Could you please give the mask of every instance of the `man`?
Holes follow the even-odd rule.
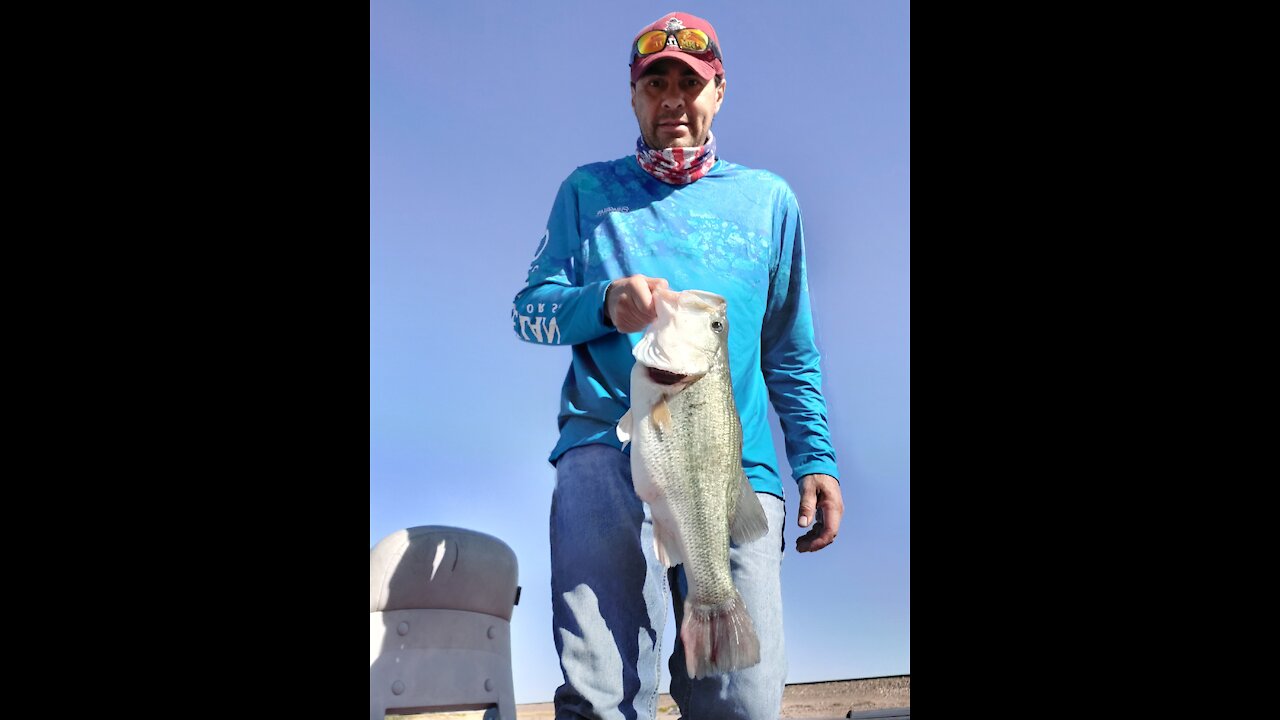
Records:
[[[572,363],[562,386],[559,441],[549,458],[558,470],[551,511],[553,630],[565,680],[555,694],[556,718],[655,718],[663,632],[670,602],[680,623],[687,584],[679,566],[668,573],[654,554],[651,518],[632,488],[629,459],[614,431],[628,406],[633,347],[656,314],[652,294],[659,288],[706,290],[728,299],[731,375],[743,429],[743,467],[766,512],[770,530],[764,538],[731,548],[733,578],[746,603],[760,639],[760,664],[732,673],[690,680],[679,638],[670,661],[671,693],[686,718],[778,718],[786,673],[780,587],[785,498],[767,418],[770,399],[781,421],[789,460],[801,494],[798,524],[812,529],[795,543],[800,552],[818,551],[835,540],[843,511],[811,323],[802,228],[796,199],[782,178],[718,159],[711,126],[726,91],[723,55],[715,29],[706,20],[684,13],[670,13],[644,28],[631,44],[631,97],[640,132],[635,155],[579,167],[561,184],[525,286],[515,298],[512,317],[516,334],[529,342],[572,346]]]

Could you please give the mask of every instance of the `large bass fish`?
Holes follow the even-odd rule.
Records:
[[[631,442],[631,469],[636,494],[650,506],[657,558],[668,568],[683,563],[688,585],[681,631],[689,677],[697,678],[749,667],[759,662],[759,644],[753,622],[730,575],[729,540],[740,544],[760,538],[767,532],[767,517],[741,466],[742,430],[733,395],[728,354],[729,328],[723,296],[690,289],[679,293],[663,289],[654,293],[657,316],[633,351],[636,362],[631,377],[631,407],[618,423],[617,434],[624,444]]]

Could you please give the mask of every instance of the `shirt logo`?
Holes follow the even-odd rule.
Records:
[[[600,210],[596,213],[596,217],[600,217],[611,212],[618,212],[627,213],[631,209],[627,206],[617,207],[606,207]]]

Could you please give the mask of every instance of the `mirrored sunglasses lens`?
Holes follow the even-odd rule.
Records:
[[[637,42],[637,50],[640,55],[645,55],[654,53],[659,51],[665,46],[666,38],[666,32],[660,31],[652,31],[642,36]]]
[[[681,49],[688,51],[701,52],[707,50],[709,43],[707,35],[700,30],[694,29],[685,29],[676,34],[677,41]]]

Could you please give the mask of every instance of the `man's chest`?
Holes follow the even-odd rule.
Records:
[[[756,208],[687,208],[671,203],[650,203],[636,207],[626,205],[605,207],[584,215],[589,221],[582,230],[581,258],[588,268],[595,268],[605,273],[682,274],[689,277],[710,276],[731,277],[752,286],[767,281],[773,261],[773,216]]]

